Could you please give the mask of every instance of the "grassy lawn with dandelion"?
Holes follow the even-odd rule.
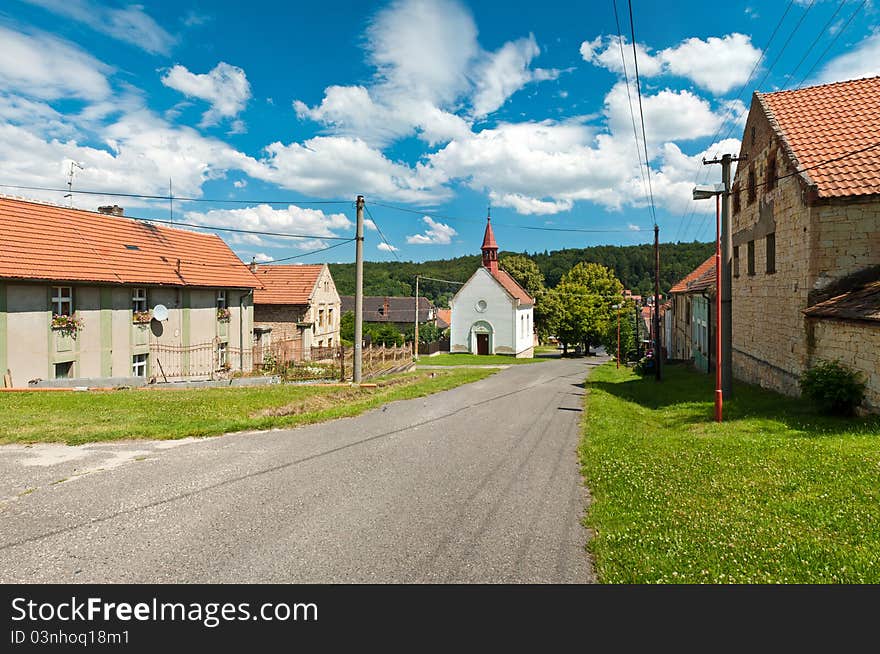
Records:
[[[807,401],[785,397],[748,385],[736,384],[732,399],[725,403],[725,423],[713,422],[713,377],[676,365],[666,365],[662,383],[611,364],[595,369],[589,379],[580,455],[585,481],[594,499],[584,521],[596,533],[589,544],[600,580],[607,583],[880,583],[880,418],[832,418],[819,415]]]

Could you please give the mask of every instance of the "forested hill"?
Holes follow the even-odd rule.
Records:
[[[653,246],[649,244],[630,246],[597,246],[531,254],[521,253],[536,262],[544,275],[547,287],[555,286],[563,274],[579,262],[600,263],[613,269],[626,288],[632,289],[635,294],[648,295],[653,294]],[[451,259],[421,262],[364,262],[364,294],[369,295],[386,295],[413,296],[416,274],[457,282],[465,282],[481,263],[479,254]],[[713,251],[713,243],[668,243],[660,245],[661,265],[660,285],[662,293],[666,293],[671,286],[709,257]],[[354,295],[355,272],[353,264],[329,264],[339,293],[345,295]],[[454,285],[422,280],[420,284],[420,294],[428,297],[441,306],[445,306],[458,287]],[[504,256],[519,253],[503,252],[498,257],[503,260]]]

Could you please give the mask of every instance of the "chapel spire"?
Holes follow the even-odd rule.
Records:
[[[487,223],[481,248],[482,252],[482,265],[491,272],[497,272],[498,268],[498,261],[497,256],[498,250],[498,246],[495,240],[491,224],[491,214],[490,209],[487,212]]]

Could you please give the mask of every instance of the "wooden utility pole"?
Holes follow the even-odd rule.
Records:
[[[361,383],[362,377],[363,311],[363,246],[364,238],[363,234],[364,218],[364,199],[362,195],[358,195],[356,201],[356,277],[355,300],[354,346],[353,359],[353,383],[357,384]]]
[[[659,286],[660,264],[659,241],[659,227],[656,223],[654,226],[654,254],[655,260],[654,283],[654,307],[653,314],[654,336],[655,377],[658,382],[662,379],[661,368],[662,351],[661,348],[660,323],[659,314],[660,302]]]
[[[414,360],[418,360],[419,332],[419,275],[416,275],[415,298],[415,312],[414,335]]]
[[[730,203],[731,187],[731,164],[736,161],[744,160],[745,156],[735,157],[729,154],[724,154],[721,159],[703,160],[704,165],[721,164],[722,168],[722,183],[724,187],[721,206],[721,296],[720,300],[721,310],[721,359],[715,363],[721,366],[721,379],[722,395],[724,400],[730,399],[732,395],[732,252],[732,233]]]

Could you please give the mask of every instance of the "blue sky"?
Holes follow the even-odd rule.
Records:
[[[137,5],[93,0],[6,0],[0,18],[0,184],[64,188],[71,160],[79,164],[73,189],[163,195],[171,178],[175,195],[207,201],[173,203],[176,221],[324,237],[353,234],[354,196],[362,193],[387,242],[368,224],[365,255],[371,260],[424,260],[477,252],[489,204],[501,248],[529,252],[607,243],[628,244],[651,241],[651,220],[637,150],[611,0],[601,2],[406,0],[391,2],[146,2]],[[694,182],[715,181],[720,171],[700,166],[700,157],[736,151],[752,90],[772,90],[880,74],[880,33],[874,0],[733,1],[725,3],[632,1],[652,182],[662,240],[710,240],[712,204],[688,200]],[[336,242],[227,233],[220,234],[243,259],[265,260],[302,254],[300,261],[350,261],[354,250],[351,243],[323,253],[305,254]],[[83,209],[118,201],[130,215],[167,219],[168,202],[78,194],[72,202]],[[64,203],[63,192],[1,189],[7,193]],[[629,35],[628,5],[618,0],[622,32]],[[624,56],[630,78],[634,72],[630,38],[625,39]],[[763,59],[761,50],[785,15]],[[335,201],[340,204],[286,204]]]

